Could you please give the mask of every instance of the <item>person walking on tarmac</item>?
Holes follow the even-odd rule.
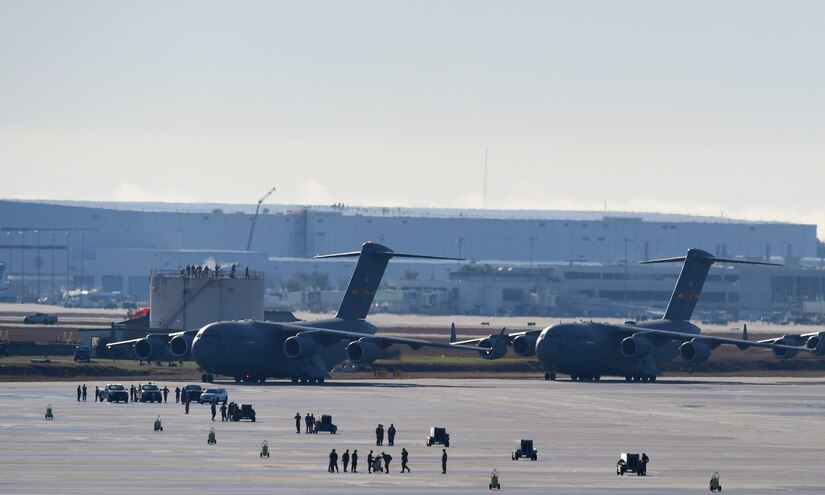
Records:
[[[337,454],[335,449],[332,449],[331,453],[329,455],[329,463],[328,472],[332,473],[335,472],[339,472],[338,467],[337,460],[338,462],[338,454]]]
[[[378,424],[378,425],[375,431],[376,437],[376,446],[382,446],[383,442],[384,433],[384,429],[382,424]]]
[[[390,461],[392,460],[392,456],[383,452],[382,451],[381,455],[383,459],[385,466],[384,465],[385,470],[385,474],[389,474],[390,470],[389,469]]]
[[[217,412],[216,403],[214,400],[211,404],[211,420],[214,421],[215,421],[216,413]]]
[[[357,464],[358,458],[357,449],[355,449],[352,454],[351,457],[351,464],[352,462],[351,471],[349,472],[356,473],[357,471]]]
[[[221,421],[223,422],[227,421],[227,407],[226,403],[223,403],[220,409],[221,413]]]
[[[347,473],[348,466],[350,459],[350,455],[349,450],[348,448],[342,456],[343,469],[345,473],[346,471]]]
[[[169,393],[169,390],[167,386],[164,386],[163,391],[163,395],[164,403],[167,403],[167,397]]]
[[[373,454],[373,450],[370,450],[370,451],[367,457],[368,473],[372,473],[373,471],[373,462],[374,458]]]
[[[301,419],[300,413],[296,412],[296,414],[294,418],[295,420],[296,433],[300,435],[300,431]]]
[[[404,448],[402,448],[401,455],[401,473],[404,473],[406,470],[409,474],[410,470],[408,466],[408,451]]]
[[[96,386],[95,389],[95,402],[99,402],[98,401],[100,397],[100,391],[98,386]],[[102,403],[102,400],[101,401]]]
[[[87,398],[87,388],[85,384],[83,384],[82,389],[82,402],[86,402]]]
[[[77,390],[77,402],[80,402],[81,400],[81,387],[82,386],[78,385]]]
[[[447,462],[448,456],[446,452],[446,449],[442,449],[442,456],[441,460],[442,468],[442,474],[446,474],[447,468]]]
[[[180,397],[181,391],[180,387],[176,387],[175,390],[175,399],[176,403],[179,403],[180,401]]]
[[[396,432],[396,430],[394,426],[394,424],[391,424],[387,431],[388,445],[389,446],[394,446],[394,440]]]
[[[310,416],[310,424],[309,433],[317,433],[316,428],[316,420],[313,413]]]
[[[184,399],[185,414],[189,414],[190,404],[191,401],[188,397]]]

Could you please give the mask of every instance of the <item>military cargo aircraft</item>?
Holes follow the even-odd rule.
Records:
[[[557,373],[569,374],[572,380],[598,380],[605,375],[625,377],[626,381],[655,381],[662,365],[678,356],[689,362],[698,363],[707,360],[713,350],[722,345],[734,345],[743,350],[750,347],[770,348],[778,359],[790,359],[802,351],[819,356],[825,354],[825,332],[800,335],[790,335],[759,341],[749,341],[745,325],[742,339],[737,339],[700,335],[701,329],[689,321],[696,305],[711,265],[715,263],[739,263],[761,265],[774,265],[767,263],[718,258],[701,249],[689,249],[687,256],[645,261],[640,263],[683,262],[682,269],[663,318],[659,320],[618,324],[588,322],[556,324],[544,329],[456,342],[454,332],[450,340],[457,345],[475,345],[489,349],[481,355],[489,360],[504,356],[506,349],[497,339],[502,339],[521,357],[537,356],[545,372],[545,380],[555,380]]]
[[[288,378],[294,383],[323,383],[334,366],[346,360],[356,364],[368,364],[377,359],[381,351],[394,344],[406,345],[415,350],[425,346],[452,349],[475,351],[485,356],[489,350],[480,347],[376,335],[376,327],[365,320],[389,260],[394,257],[437,259],[454,259],[440,257],[398,253],[380,244],[368,242],[364,244],[361,251],[319,256],[315,258],[358,257],[358,261],[335,318],[310,322],[281,323],[247,320],[210,323],[202,328],[169,334],[150,334],[143,338],[113,343],[107,346],[133,345],[137,359],[152,361],[169,354],[178,359],[190,352],[197,364],[206,371],[202,381],[211,382],[216,374],[232,377],[237,382],[261,382],[269,378]],[[496,351],[507,350],[503,338]]]

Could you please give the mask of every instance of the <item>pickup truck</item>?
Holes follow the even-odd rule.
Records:
[[[25,324],[42,324],[51,325],[56,324],[58,320],[57,316],[37,312],[31,314],[24,317],[23,322]]]
[[[137,393],[136,399],[142,402],[155,402],[162,403],[163,399],[161,390],[155,384],[149,383],[141,386]]]

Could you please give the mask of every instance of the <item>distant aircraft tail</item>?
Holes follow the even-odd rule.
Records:
[[[387,265],[390,259],[394,257],[452,260],[459,260],[455,258],[432,256],[398,253],[380,244],[368,242],[362,246],[361,252],[343,253],[315,256],[316,259],[347,257],[359,257],[358,261],[336,316],[338,318],[352,320],[357,320],[366,318],[380,284]]]
[[[762,265],[781,266],[777,264],[770,263],[718,258],[703,250],[693,248],[688,250],[687,256],[662,259],[642,261],[642,264],[664,263],[671,262],[683,262],[683,266],[664,316],[663,319],[674,321],[684,321],[690,319],[700,296],[702,288],[712,264],[717,262]]]

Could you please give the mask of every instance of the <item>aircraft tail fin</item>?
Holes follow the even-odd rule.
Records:
[[[366,242],[360,252],[341,253],[315,256],[316,259],[347,257],[358,257],[358,261],[342,301],[335,318],[358,320],[366,318],[380,284],[387,265],[390,259],[394,257],[456,260],[454,258],[398,253],[378,243]]]
[[[742,260],[718,258],[703,250],[693,248],[688,250],[687,255],[683,257],[678,257],[643,261],[639,263],[646,264],[676,262],[683,262],[682,268],[663,319],[674,321],[684,321],[690,319],[698,301],[710,268],[712,264],[717,262],[760,265],[781,266],[777,264]]]
[[[747,324],[743,324],[743,331],[742,340],[745,341],[749,341],[749,336],[747,328]],[[740,350],[744,350],[750,346],[743,344],[741,344],[737,346]]]
[[[452,323],[451,326],[450,342],[453,343],[457,342],[456,333],[455,323]]]

